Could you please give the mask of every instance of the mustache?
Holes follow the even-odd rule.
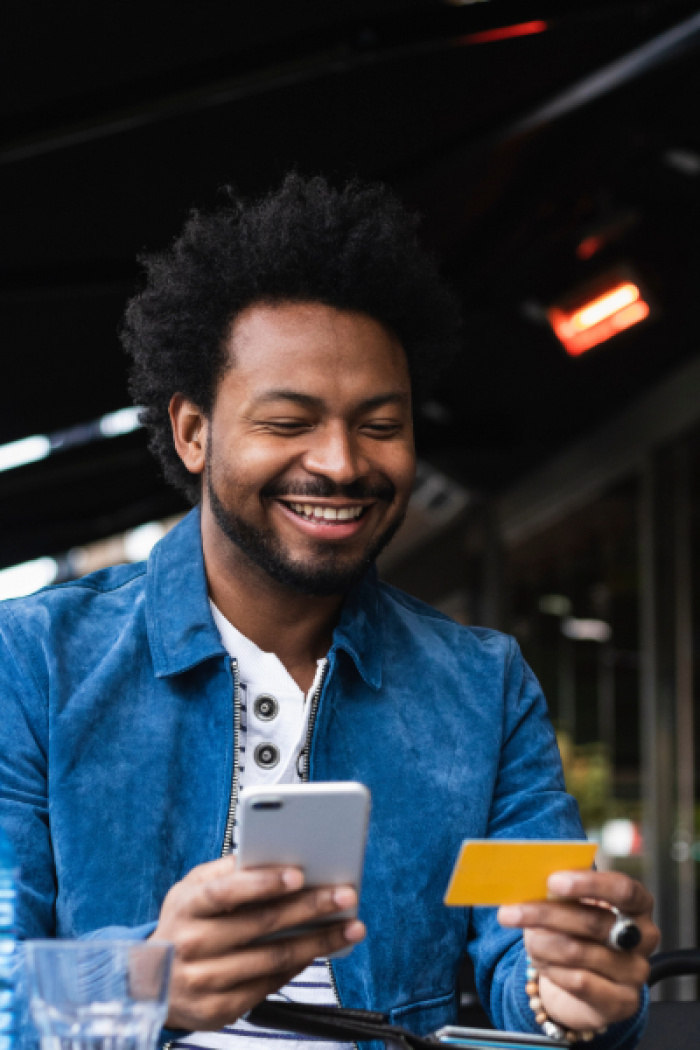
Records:
[[[346,485],[339,485],[323,475],[303,482],[272,481],[261,490],[261,496],[271,498],[309,497],[328,498],[337,497],[362,500],[373,499],[390,502],[394,499],[396,492],[395,486],[387,479],[372,481],[360,478]]]

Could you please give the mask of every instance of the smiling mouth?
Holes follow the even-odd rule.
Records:
[[[308,521],[341,522],[357,521],[370,508],[360,505],[354,505],[342,507],[321,506],[298,502],[284,502],[285,506],[298,516]]]

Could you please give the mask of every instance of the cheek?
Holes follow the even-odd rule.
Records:
[[[407,500],[413,488],[416,467],[414,454],[412,448],[396,449],[392,456],[388,457],[385,463],[384,471],[392,481],[397,490],[397,494]]]
[[[214,479],[230,490],[235,489],[242,495],[254,496],[261,488],[284,472],[289,464],[289,458],[284,451],[274,447],[266,447],[264,442],[249,442],[241,441],[232,446],[226,455],[218,455],[212,459],[212,471]]]

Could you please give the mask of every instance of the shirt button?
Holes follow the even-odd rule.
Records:
[[[280,759],[280,753],[278,748],[272,743],[261,743],[255,748],[254,755],[254,759],[257,765],[264,769],[270,769],[276,766]]]
[[[279,711],[279,704],[275,697],[269,694],[261,694],[255,699],[254,706],[254,713],[260,720],[267,721],[273,720],[277,715]]]

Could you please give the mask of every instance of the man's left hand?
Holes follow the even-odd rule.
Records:
[[[652,920],[653,898],[641,883],[617,872],[557,872],[548,880],[548,891],[554,899],[541,903],[502,906],[497,915],[503,926],[523,928],[525,948],[540,976],[540,996],[545,1011],[552,1020],[567,1028],[577,1030],[594,1029],[631,1017],[639,1007],[640,993],[649,973],[648,958],[658,945],[661,934]],[[617,916],[606,904],[616,908],[636,923],[641,931],[641,943],[632,951],[618,951],[608,945],[608,936]]]

